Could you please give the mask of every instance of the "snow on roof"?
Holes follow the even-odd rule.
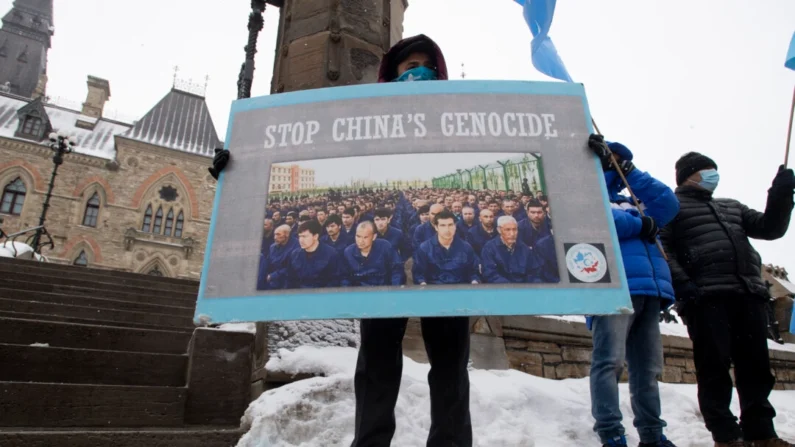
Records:
[[[790,293],[795,294],[795,284],[785,279],[780,278],[775,276],[771,277],[780,284],[784,288]]]
[[[79,112],[46,103],[44,106],[53,129],[66,132],[70,136],[74,136],[77,141],[74,150],[78,153],[110,160],[115,159],[116,153],[114,136],[128,131],[132,126],[128,124],[102,119],[98,120],[93,130],[76,127],[77,118],[83,115]],[[29,100],[12,95],[0,94],[0,137],[15,139],[27,140],[14,135],[20,122],[16,111],[28,104]],[[47,144],[49,140],[44,140],[38,144]]]
[[[212,156],[215,148],[223,145],[219,139],[205,100],[203,97],[174,88],[157,103],[143,118],[138,121],[132,129],[122,136],[151,144],[194,154],[208,156]]]

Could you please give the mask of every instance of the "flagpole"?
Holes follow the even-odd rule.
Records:
[[[788,131],[787,138],[785,154],[784,166],[787,167],[788,165],[788,159],[791,139],[792,131],[793,118],[795,114],[795,87],[793,90],[793,97],[791,105],[791,114],[790,112]]]
[[[642,217],[647,217],[640,205],[640,201],[635,195],[630,186],[614,154],[606,144],[605,146],[610,154],[611,163],[617,172],[630,195],[638,211]],[[662,245],[659,239],[655,238],[656,245],[667,262],[668,258]],[[597,134],[601,136],[602,135],[594,119],[592,117],[592,124]],[[794,101],[792,105],[795,105]]]

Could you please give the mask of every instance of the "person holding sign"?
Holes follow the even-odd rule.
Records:
[[[663,183],[636,168],[632,162],[633,153],[621,143],[606,143],[601,135],[590,135],[588,146],[601,159],[614,220],[631,296],[634,313],[630,315],[606,315],[586,318],[588,327],[592,332],[593,344],[592,362],[590,370],[590,387],[592,414],[595,420],[594,430],[605,447],[627,447],[620,409],[618,383],[623,371],[624,360],[628,363],[629,385],[635,426],[638,431],[642,447],[675,447],[662,433],[666,423],[661,417],[661,404],[657,377],[663,370],[663,353],[659,319],[660,311],[674,304],[674,294],[670,272],[663,253],[656,246],[659,228],[674,219],[679,209],[679,203],[673,191]],[[619,193],[629,186],[644,206],[645,216],[641,215],[630,199]],[[611,159],[611,155],[615,156],[628,184],[624,185]]]
[[[790,447],[794,445],[778,438],[773,423],[776,413],[768,399],[776,380],[771,372],[767,340],[766,304],[770,294],[761,274],[761,259],[748,238],[775,240],[785,236],[793,209],[793,192],[795,188],[795,176],[792,169],[781,166],[768,191],[765,213],[753,210],[733,199],[715,199],[713,195],[720,178],[715,161],[701,153],[691,152],[682,156],[676,163],[677,195],[681,203],[681,210],[674,220],[662,230],[662,240],[673,276],[679,314],[685,321],[693,347],[700,410],[717,446],[751,445],[762,447]],[[730,369],[733,362],[736,388],[740,397],[741,419],[739,425],[730,408],[733,386]]]
[[[396,426],[394,411],[400,387],[402,372],[402,343],[408,318],[388,318],[384,319],[361,319],[360,324],[361,341],[354,381],[356,401],[355,422],[355,436],[351,447],[385,447],[390,445]],[[445,446],[471,447],[473,442],[469,402],[469,377],[467,368],[470,347],[469,342],[469,317],[435,317],[421,319],[421,328],[431,368],[428,378],[431,402],[431,424],[427,443],[428,447]],[[379,82],[397,82],[447,79],[446,63],[439,47],[427,36],[420,35],[402,40],[390,49],[382,59],[379,74]],[[445,224],[443,232],[456,231],[453,214],[442,210],[435,218]],[[424,281],[431,282],[427,269],[420,268]],[[466,280],[476,278],[473,273],[467,271]],[[425,241],[418,248],[426,248],[433,242]],[[437,231],[433,231],[433,241],[438,246]],[[452,244],[465,244],[461,239]]]

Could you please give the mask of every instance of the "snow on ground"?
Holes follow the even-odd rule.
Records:
[[[243,418],[243,424],[248,433],[241,438],[238,447],[348,447],[353,437],[354,410],[353,377],[357,353],[356,348],[302,346],[293,351],[283,350],[269,361],[268,368],[294,373],[303,372],[322,373],[326,376],[299,381],[267,392],[251,404]],[[557,447],[569,445],[599,445],[592,430],[588,379],[553,380],[536,377],[513,370],[503,371],[471,370],[471,406],[475,443],[479,447]],[[405,358],[401,389],[396,409],[397,429],[392,445],[396,447],[415,447],[424,445],[429,428],[429,392],[426,378],[430,366]],[[680,447],[712,447],[712,441],[703,424],[698,408],[695,385],[677,385],[661,383],[663,418],[668,422],[667,435]],[[795,441],[795,391],[773,391],[771,400],[778,413],[775,421],[779,435]],[[632,416],[627,385],[621,384],[621,408],[631,445],[637,445],[638,440],[632,424]],[[731,409],[737,414],[740,408],[735,393]]]

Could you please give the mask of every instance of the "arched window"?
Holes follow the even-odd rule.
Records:
[[[26,187],[19,177],[7,184],[3,191],[2,201],[0,205],[0,213],[15,215],[20,215],[22,210],[26,194]]]
[[[88,201],[86,205],[83,222],[83,226],[96,227],[97,225],[97,220],[99,211],[100,201],[98,196],[96,192],[95,192]]]
[[[142,231],[147,233],[150,232],[151,228],[152,218],[152,209],[151,205],[149,205],[146,210],[142,227]]]
[[[158,265],[155,265],[147,274],[152,276],[156,276],[160,277],[164,276],[162,272],[160,270]]]
[[[155,219],[153,227],[153,233],[157,234],[161,234],[163,216],[162,207],[159,207],[156,214],[155,215]]]
[[[41,132],[42,123],[42,119],[38,117],[32,116],[27,116],[24,120],[22,129],[22,133],[33,136],[39,136]]]
[[[88,260],[85,251],[81,251],[77,258],[74,260],[73,264],[77,266],[87,266],[88,264]]]
[[[184,221],[183,213],[184,212],[180,211],[177,217],[174,233],[174,237],[180,238],[182,236]]]
[[[164,235],[167,236],[171,236],[173,228],[174,222],[174,216],[173,209],[170,209],[166,217],[166,219],[164,231]]]

